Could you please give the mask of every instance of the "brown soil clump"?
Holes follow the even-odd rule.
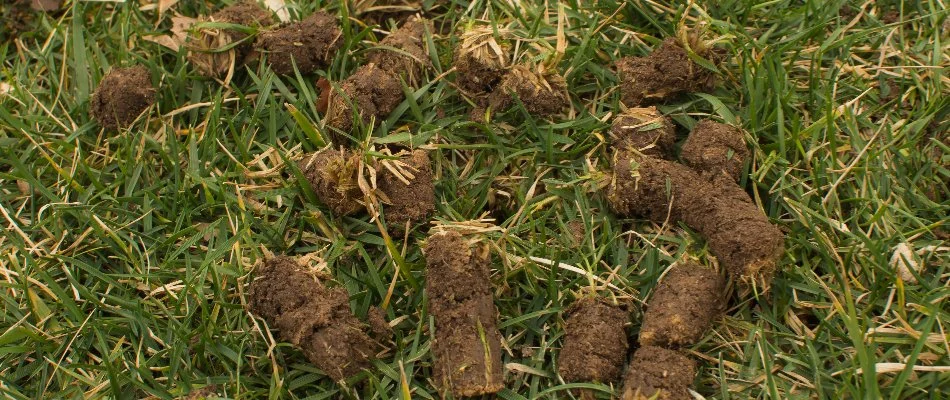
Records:
[[[692,385],[696,367],[695,362],[685,355],[675,351],[653,346],[645,346],[636,351],[631,361],[624,379],[624,387],[621,400],[646,400],[655,398],[662,400],[688,400],[693,399],[688,390]]]
[[[342,380],[370,367],[370,363],[380,346],[365,333],[367,328],[350,311],[348,292],[342,288],[331,289],[318,282],[292,259],[286,256],[266,260],[255,281],[251,283],[248,294],[249,309],[280,331],[280,337],[301,349],[307,359],[336,381]]]
[[[32,9],[36,11],[47,12],[53,12],[58,11],[61,9],[63,1],[61,0],[31,0],[30,3]]]
[[[539,117],[547,117],[560,112],[569,105],[566,80],[556,73],[538,73],[524,66],[519,65],[512,68],[505,76],[498,89],[491,94],[490,103],[493,109],[499,112],[506,110],[516,104],[515,95],[520,100],[529,114]]]
[[[344,149],[338,150],[327,149],[304,158],[299,164],[300,169],[318,198],[335,214],[341,216],[351,215],[366,209],[363,200],[364,196],[358,185],[357,177],[360,158],[360,154]]]
[[[694,263],[686,263],[672,268],[655,289],[647,305],[639,338],[640,345],[674,348],[692,345],[699,341],[724,309],[725,301],[724,297],[725,281],[717,272]]]
[[[275,73],[283,75],[290,75],[294,73],[294,62],[301,75],[313,72],[328,65],[343,42],[342,33],[335,17],[322,11],[318,11],[302,21],[286,25],[272,31],[261,33],[256,42],[256,49],[266,55],[268,64]]]
[[[229,50],[221,51],[222,48],[247,39],[248,34],[234,29],[203,29],[189,37],[187,45],[189,50],[188,59],[197,69],[200,74],[210,77],[225,77],[233,65],[242,65],[252,50],[252,44],[247,42],[242,43]],[[228,23],[251,27],[259,27],[272,25],[274,21],[270,11],[263,9],[256,1],[246,1],[219,10],[210,16],[209,22]]]
[[[647,57],[626,57],[617,61],[616,68],[619,77],[622,102],[631,107],[664,100],[685,93],[711,89],[715,81],[715,74],[691,60],[686,50],[678,44],[675,38],[668,38]],[[713,56],[715,63],[719,57]]]
[[[490,260],[487,246],[472,245],[457,232],[440,232],[428,237],[424,252],[426,259],[426,290],[429,312],[435,319],[434,341],[432,345],[434,360],[434,379],[443,394],[450,391],[454,397],[468,397],[496,393],[503,388],[503,369],[501,356],[500,333],[497,327],[497,311],[492,299],[489,264]]]
[[[154,103],[156,90],[152,85],[149,71],[144,65],[125,68],[113,68],[102,80],[93,95],[90,102],[90,115],[104,128],[113,130],[129,126],[140,114]]]
[[[460,89],[470,95],[479,96],[490,93],[499,86],[508,70],[508,55],[505,47],[496,41],[491,28],[478,28],[463,33],[461,37],[462,42],[455,54],[454,66],[456,70],[456,83]]]
[[[711,181],[684,165],[627,151],[619,151],[615,160],[612,182],[608,190],[608,202],[614,211],[624,216],[639,215],[658,223],[682,221],[706,237],[710,250],[733,276],[767,285],[784,247],[784,235],[735,183],[723,179]]]
[[[628,109],[614,118],[610,131],[613,147],[620,149],[636,150],[646,155],[668,159],[673,157],[676,138],[673,123],[669,118],[664,116],[654,107],[646,108],[632,108]]]
[[[379,44],[379,49],[372,50],[368,56],[368,61],[374,64],[383,71],[387,71],[394,75],[402,77],[413,86],[422,79],[424,69],[431,65],[424,38],[427,27],[431,25],[430,21],[420,18],[414,18],[407,21],[403,26],[386,37]]]
[[[388,19],[392,19],[400,24],[412,17],[413,15],[422,11],[422,5],[420,0],[356,0],[353,5],[353,12],[358,18],[368,25],[383,25]]]
[[[738,181],[743,171],[744,162],[750,157],[750,152],[746,145],[743,132],[738,128],[708,120],[702,120],[695,126],[682,147],[681,157],[687,165],[707,176],[717,176],[722,174],[731,177],[733,181]]]
[[[396,76],[384,71],[374,64],[367,64],[360,67],[340,85],[340,91],[330,90],[326,119],[327,125],[344,133],[349,133],[353,128],[353,111],[351,103],[357,108],[359,117],[363,124],[369,124],[374,119],[379,120],[389,115],[405,98],[401,83]],[[333,132],[338,145],[345,144],[345,137]]]
[[[558,372],[566,382],[595,382],[608,383],[620,381],[629,345],[625,328],[630,319],[628,311],[601,298],[587,298],[576,301],[567,311],[564,344],[558,359]]]
[[[388,160],[379,160],[377,168],[378,174],[377,182],[379,191],[385,196],[383,209],[385,214],[386,221],[390,231],[405,232],[407,222],[410,225],[426,221],[435,209],[435,198],[433,176],[428,152],[424,150],[416,150],[402,156],[396,164]],[[389,168],[386,167],[383,163],[388,163]],[[400,172],[398,176],[393,170]]]

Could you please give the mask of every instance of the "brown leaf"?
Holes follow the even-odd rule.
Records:
[[[171,18],[172,24],[171,33],[165,35],[149,36],[143,37],[144,40],[156,43],[177,52],[187,39],[187,31],[197,20],[193,18],[177,15]]]
[[[61,8],[62,2],[61,0],[31,0],[31,8],[36,11],[48,12],[57,11]]]

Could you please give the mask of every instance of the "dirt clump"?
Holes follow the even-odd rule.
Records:
[[[256,41],[255,48],[267,57],[267,62],[275,73],[283,75],[289,75],[294,74],[294,62],[301,75],[313,72],[328,65],[336,52],[342,46],[343,40],[341,29],[335,17],[320,10],[301,21],[285,25],[271,31],[261,33]]]
[[[626,57],[617,61],[616,68],[620,82],[621,100],[626,105],[632,107],[660,101],[685,93],[711,89],[715,81],[715,73],[707,69],[691,60],[687,52],[675,38],[668,38],[647,57]],[[692,49],[701,56],[709,57],[713,63],[718,63],[721,58],[717,52],[696,48]]]
[[[371,307],[368,311],[366,321],[369,326],[369,331],[377,337],[387,338],[391,338],[393,334],[392,328],[386,320],[384,312],[379,307]]]
[[[335,214],[339,216],[345,216],[355,214],[365,209],[363,193],[358,185],[358,177],[360,158],[360,154],[346,149],[327,149],[307,156],[299,162],[299,167],[318,199],[322,202]]]
[[[743,132],[735,127],[710,120],[703,120],[696,125],[684,143],[680,156],[687,165],[707,176],[716,176],[724,174],[737,182],[742,174],[745,161],[750,157],[750,152],[745,142]]]
[[[519,65],[512,68],[505,76],[497,90],[492,93],[489,101],[492,108],[498,112],[505,111],[516,104],[515,97],[519,99],[529,114],[539,117],[547,117],[557,113],[569,106],[569,100],[566,81],[559,74],[551,72],[536,72],[525,66]]]
[[[422,11],[423,6],[420,0],[356,0],[353,4],[353,14],[368,25],[383,25],[388,19],[392,19],[400,24]]]
[[[155,102],[156,90],[152,85],[149,69],[143,66],[135,66],[126,68],[113,68],[102,80],[92,96],[90,102],[90,115],[104,128],[112,130],[128,127],[138,116]]]
[[[398,29],[379,42],[379,48],[369,51],[368,62],[372,63],[382,70],[387,71],[394,75],[403,77],[412,86],[421,81],[424,69],[428,68],[431,64],[423,37],[431,23],[427,20],[420,18],[413,18],[408,20]]]
[[[633,355],[624,380],[622,400],[646,400],[650,399],[671,400],[688,400],[692,398],[688,390],[692,385],[696,368],[695,362],[685,355],[676,351],[654,346],[646,346],[638,349]]]
[[[461,43],[454,57],[454,66],[456,70],[456,83],[460,89],[470,96],[481,96],[492,92],[499,85],[509,69],[508,60],[509,56],[505,45],[499,44],[494,35],[494,30],[489,27],[481,27],[465,31],[461,36]]]
[[[784,248],[784,235],[735,183],[724,179],[711,181],[685,165],[640,154],[630,151],[619,151],[615,157],[612,181],[607,192],[608,202],[614,211],[623,216],[641,216],[658,223],[681,221],[705,236],[710,250],[728,270],[731,274],[744,280],[752,280],[767,285]]]
[[[239,42],[247,40],[248,34],[236,29],[201,29],[189,36],[187,43],[189,62],[195,65],[200,74],[209,77],[225,77],[233,65],[242,65],[253,49],[252,43],[248,42],[241,43],[228,50],[221,49]],[[226,7],[212,14],[206,21],[211,22],[235,24],[255,28],[263,27],[275,24],[271,12],[263,8],[256,1],[245,1],[240,3]]]
[[[356,107],[357,113],[363,124],[370,124],[374,119],[379,120],[389,115],[405,98],[402,85],[397,77],[373,64],[367,64],[360,67],[350,76],[343,81],[338,90],[330,89],[327,101],[328,105],[325,120],[327,125],[343,133],[348,133],[353,129],[354,115],[351,105]],[[345,144],[345,135],[331,131],[337,144]]]
[[[647,346],[658,346],[666,348],[675,348],[693,345],[701,339],[725,308],[725,279],[715,271],[692,262],[688,262],[672,268],[654,290],[652,296],[647,304],[639,337],[640,344]]]
[[[614,118],[610,131],[610,135],[613,147],[618,148],[636,150],[646,155],[662,158],[672,158],[675,152],[675,143],[676,139],[675,130],[672,122],[669,118],[664,116],[654,107],[646,108],[629,108]]]
[[[366,334],[367,327],[356,318],[350,310],[348,292],[342,288],[328,288],[316,280],[290,257],[276,257],[265,261],[255,280],[249,285],[248,300],[250,310],[278,329],[281,338],[301,349],[307,359],[336,381],[347,378],[371,366],[370,362],[381,346]]]
[[[496,393],[504,387],[500,340],[501,336],[497,326],[497,311],[492,298],[488,247],[470,242],[457,232],[437,232],[427,239],[424,249],[426,260],[426,291],[429,313],[434,317],[435,327],[432,347],[434,359],[434,380],[441,393],[451,392],[453,397],[468,397]]]
[[[398,160],[378,160],[376,169],[378,174],[377,183],[379,192],[384,196],[383,209],[387,224],[391,231],[404,232],[408,223],[410,225],[426,221],[435,210],[435,198],[433,176],[430,159],[427,150],[416,150],[411,152],[403,152]]]
[[[631,317],[625,307],[614,304],[603,298],[584,298],[573,303],[566,313],[566,320],[564,345],[558,359],[558,372],[566,382],[598,382],[605,383],[616,382],[620,380],[629,345],[625,328]]]

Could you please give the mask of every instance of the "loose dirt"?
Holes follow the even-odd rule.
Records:
[[[366,125],[370,124],[374,119],[378,120],[387,116],[405,99],[402,85],[396,76],[384,71],[374,64],[367,64],[360,67],[340,85],[340,91],[330,90],[325,124],[341,132],[332,132],[334,142],[339,145],[348,145],[349,141],[344,134],[350,133],[353,129],[354,116],[351,104],[355,106],[360,119]]]
[[[686,50],[678,44],[675,38],[668,38],[647,57],[626,57],[616,61],[616,69],[619,77],[622,102],[626,105],[632,107],[660,101],[685,93],[711,89],[715,81],[715,73],[690,60]],[[714,63],[719,61],[720,57],[713,52],[696,52],[701,56],[710,57]]]
[[[202,29],[189,36],[187,43],[189,62],[195,65],[200,74],[210,77],[224,77],[230,71],[232,63],[237,66],[244,64],[246,58],[252,50],[252,43],[244,42],[235,46],[229,50],[221,51],[221,49],[233,44],[247,39],[248,34],[234,29]],[[274,24],[274,20],[270,11],[263,8],[255,1],[246,1],[222,9],[211,15],[208,21],[213,22],[236,24],[256,28],[264,27]]]
[[[144,65],[125,68],[114,68],[103,78],[90,101],[90,115],[104,128],[112,130],[127,127],[144,111],[154,103],[156,90],[152,85],[149,71]]]
[[[435,200],[433,176],[428,152],[424,150],[416,150],[402,155],[398,163],[393,163],[387,160],[378,160],[376,169],[378,174],[377,186],[379,190],[385,197],[383,208],[387,224],[391,231],[404,233],[407,223],[411,225],[427,221],[429,217],[435,210]],[[389,163],[388,169],[383,163]]]
[[[694,361],[682,353],[653,346],[645,346],[637,350],[633,356],[624,379],[624,386],[622,400],[646,400],[655,398],[661,400],[689,400],[693,398],[688,391],[692,384],[694,378],[696,366]]]
[[[426,291],[429,313],[435,318],[435,328],[433,344],[434,368],[434,380],[443,393],[450,391],[454,397],[467,397],[495,393],[502,389],[504,384],[501,357],[500,335],[497,325],[497,311],[493,302],[489,277],[489,254],[487,246],[472,244],[459,234],[454,232],[435,233],[427,239],[424,250],[426,258]]]
[[[344,149],[337,150],[328,149],[305,157],[298,165],[319,200],[325,204],[335,214],[341,216],[351,215],[365,210],[364,196],[358,185],[357,178],[360,154]]]
[[[456,70],[456,83],[462,91],[471,96],[482,96],[492,92],[498,87],[509,69],[508,63],[509,57],[507,44],[498,42],[495,38],[493,29],[486,27],[482,27],[469,30],[461,34],[461,43],[454,55],[454,66]]]
[[[539,117],[547,117],[560,112],[569,105],[566,80],[556,73],[538,73],[525,66],[518,65],[512,68],[504,77],[498,89],[491,94],[490,101],[491,107],[497,112],[505,111],[516,104],[515,96],[520,100],[529,114]]]
[[[639,337],[640,344],[646,346],[658,346],[666,348],[675,348],[693,345],[701,339],[724,309],[725,279],[714,270],[690,262],[673,267],[655,289],[646,307]]]
[[[329,289],[317,281],[292,259],[288,257],[276,257],[266,261],[249,288],[248,299],[250,310],[278,329],[281,338],[301,349],[307,359],[336,381],[352,376],[371,365],[371,361],[381,346],[366,334],[367,327],[354,316],[349,307],[349,296],[344,288]]]
[[[584,298],[574,303],[566,312],[566,320],[564,345],[558,359],[558,371],[565,382],[591,382],[612,383],[620,380],[629,345],[625,328],[630,319],[629,312],[623,307],[613,304],[603,298]]]
[[[294,61],[301,74],[307,74],[326,67],[330,62],[338,49],[342,46],[343,40],[342,33],[335,17],[322,11],[318,11],[302,21],[285,25],[272,31],[260,33],[256,43],[255,48],[267,57],[267,61],[273,71],[278,74],[289,75],[294,74]]]
[[[724,174],[734,181],[738,181],[743,171],[744,162],[750,157],[750,152],[746,145],[743,132],[735,127],[709,120],[702,120],[695,126],[682,147],[681,157],[687,165],[707,176],[716,176]]]
[[[411,18],[403,26],[389,35],[380,42],[378,48],[371,51],[368,56],[368,62],[373,63],[379,68],[392,74],[403,78],[413,87],[424,78],[422,71],[432,65],[423,39],[427,29],[431,30],[431,23],[427,20],[420,18]]]
[[[676,139],[675,130],[672,122],[669,118],[664,116],[654,107],[646,108],[630,108],[615,117],[610,130],[610,134],[613,146],[619,149],[636,150],[646,155],[667,159],[672,158],[675,153],[675,143]]]

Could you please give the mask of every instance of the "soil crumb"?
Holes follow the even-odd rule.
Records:
[[[401,156],[397,163],[389,160],[379,160],[376,169],[379,175],[377,182],[379,191],[385,196],[383,209],[389,230],[396,232],[405,232],[407,223],[411,225],[427,221],[429,217],[435,210],[435,198],[433,176],[428,152],[424,150],[416,150]],[[388,167],[382,164],[387,163]]]
[[[353,7],[354,15],[368,25],[383,25],[387,20],[392,19],[398,23],[396,24],[401,24],[410,18],[415,14],[421,12],[423,7],[420,0],[355,0]]]
[[[624,379],[624,386],[622,400],[646,400],[650,399],[673,400],[688,400],[692,398],[688,390],[692,385],[696,368],[695,362],[685,355],[676,351],[669,350],[654,346],[645,346],[637,350],[633,356]]]
[[[710,120],[702,120],[695,126],[682,147],[681,157],[686,164],[703,174],[709,176],[716,176],[724,174],[736,182],[740,179],[745,161],[750,157],[750,152],[745,142],[743,132],[735,127]]]
[[[340,85],[339,91],[330,90],[329,94],[327,111],[325,119],[327,125],[345,134],[350,133],[353,129],[354,118],[352,104],[357,108],[357,113],[363,124],[369,125],[374,119],[378,121],[388,116],[405,98],[401,83],[397,77],[381,69],[374,64],[367,64],[360,67]],[[341,134],[331,130],[333,136],[338,145],[344,145],[348,143],[346,137]]]
[[[505,46],[496,41],[493,30],[489,27],[480,27],[464,32],[461,36],[461,43],[455,55],[454,64],[456,71],[456,85],[470,96],[482,96],[492,92],[501,82],[509,68],[508,63],[509,56]]]
[[[342,33],[335,17],[322,11],[318,11],[302,21],[285,25],[272,31],[261,33],[258,38],[255,47],[267,57],[267,62],[275,73],[283,75],[290,75],[294,73],[294,62],[302,75],[313,72],[328,65],[343,42]]]
[[[690,346],[699,341],[723,311],[725,304],[724,294],[725,288],[725,279],[715,271],[691,262],[672,267],[655,289],[647,305],[639,337],[640,345],[673,348]]]
[[[358,171],[360,159],[360,154],[346,149],[335,150],[327,149],[320,152],[307,156],[299,162],[299,167],[318,199],[322,202],[335,214],[339,216],[351,215],[365,210],[364,197],[358,185]]]
[[[377,337],[386,338],[391,338],[393,334],[393,331],[386,319],[384,312],[379,307],[372,307],[368,310],[367,317],[367,323],[371,332]]]
[[[564,345],[558,359],[558,372],[566,382],[595,382],[608,383],[620,381],[629,345],[624,326],[631,320],[627,310],[602,298],[586,298],[577,301],[566,311],[566,320]]]
[[[103,78],[90,101],[90,115],[104,128],[112,130],[128,127],[138,116],[155,102],[156,90],[152,85],[149,69],[143,66],[136,66],[125,68],[114,68]]]
[[[201,75],[220,78],[226,76],[232,65],[242,65],[252,50],[252,44],[247,42],[239,44],[230,50],[220,51],[222,48],[247,39],[248,34],[234,29],[202,29],[189,36],[187,44],[189,62],[195,65]],[[265,27],[275,23],[270,11],[263,8],[255,1],[245,1],[234,5],[226,7],[212,14],[207,21],[214,22],[236,24],[256,28]]]
[[[251,283],[248,294],[250,310],[278,329],[281,338],[300,348],[307,359],[336,381],[347,378],[371,366],[370,362],[381,346],[366,334],[366,327],[350,311],[348,292],[342,288],[328,288],[316,280],[290,257],[276,257],[265,261],[255,280]]]
[[[426,291],[429,312],[435,319],[434,341],[432,345],[434,360],[434,380],[442,393],[451,392],[454,397],[469,397],[495,393],[504,388],[500,333],[497,327],[497,311],[492,299],[489,264],[490,260],[487,246],[470,243],[457,232],[442,232],[434,234],[427,239],[424,250],[426,261]]]
[[[732,275],[745,281],[752,280],[767,287],[777,262],[784,250],[784,235],[735,183],[725,179],[711,181],[702,177],[699,173],[682,164],[621,150],[615,158],[613,178],[607,194],[609,204],[616,213],[625,216],[641,216],[658,223],[681,221],[705,236],[710,250]]]
[[[520,100],[529,114],[538,117],[547,117],[560,112],[569,105],[566,80],[556,73],[538,73],[525,66],[519,65],[512,68],[505,76],[498,89],[491,94],[490,104],[496,112],[503,112],[516,104],[515,96]]]
[[[686,50],[678,44],[675,38],[668,38],[647,57],[626,57],[617,61],[616,68],[620,81],[621,100],[626,105],[632,107],[660,101],[685,93],[711,89],[715,81],[715,73],[690,60]],[[713,52],[696,52],[702,56],[711,57],[714,64],[722,58]]]
[[[403,26],[389,35],[380,42],[378,48],[371,51],[368,56],[368,62],[376,64],[377,67],[394,75],[403,77],[412,87],[423,79],[423,71],[431,65],[431,61],[426,50],[424,38],[427,29],[431,30],[431,22],[422,18],[411,18]]]
[[[614,118],[610,131],[611,140],[614,148],[636,150],[646,155],[668,159],[673,158],[676,138],[675,130],[671,120],[663,115],[654,107],[646,108],[629,108]]]

